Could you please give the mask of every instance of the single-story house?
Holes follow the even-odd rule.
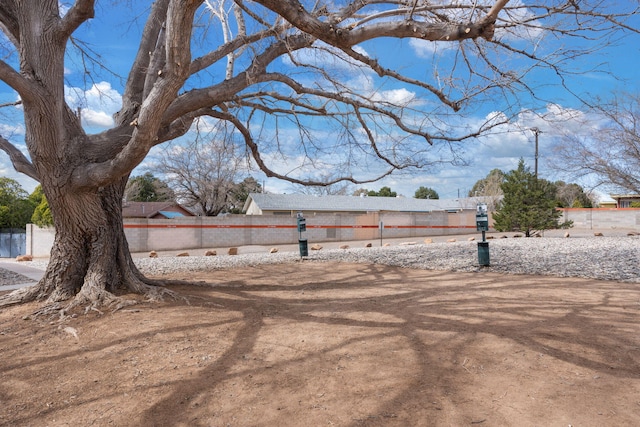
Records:
[[[319,196],[300,194],[277,194],[251,193],[244,204],[243,211],[246,215],[283,215],[294,216],[300,211],[306,216],[312,216],[318,214],[350,214],[383,213],[423,213],[437,211],[457,212],[468,209],[475,210],[478,203],[487,203],[486,198],[482,197],[447,199],[420,199],[400,197],[378,197],[329,195]]]
[[[162,219],[170,219],[180,217],[184,217],[195,216],[192,212],[175,202],[123,202],[123,218],[139,218]]]
[[[615,207],[620,208],[627,208],[631,207],[631,203],[635,202],[640,203],[640,195],[635,194],[631,194],[621,195],[613,194],[609,196],[617,203]]]

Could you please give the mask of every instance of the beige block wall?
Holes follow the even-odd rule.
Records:
[[[603,208],[597,209],[575,208],[563,209],[563,221],[572,220],[575,228],[598,229],[602,230],[611,229],[635,229],[640,228],[640,209],[636,208]]]
[[[377,214],[351,215],[346,214],[326,215],[315,215],[306,218],[307,230],[301,237],[297,230],[296,217],[276,215],[264,216],[229,215],[222,217],[194,217],[170,219],[131,219],[125,220],[124,228],[130,250],[136,252],[241,246],[250,245],[265,245],[297,243],[299,237],[316,242],[377,239],[380,235],[379,222],[384,222],[383,236],[387,238],[467,233],[475,228],[475,219],[467,214],[447,214],[443,212],[434,212],[425,214]],[[34,256],[48,256],[53,242],[54,230],[30,226],[27,233],[27,251]]]
[[[196,217],[173,219],[130,219],[125,221],[125,232],[131,252],[138,252],[208,248],[222,248],[234,246],[287,244],[297,243],[299,236],[295,217],[278,215],[262,216],[229,215],[222,217]],[[421,214],[377,214],[351,215],[346,214],[332,215],[314,215],[306,218],[307,231],[301,235],[310,243],[319,242],[380,239],[379,222],[383,222],[382,238],[406,238],[475,233],[475,208],[454,213],[436,212]],[[598,229],[602,230],[620,228],[640,230],[640,209],[563,209],[563,220],[573,220],[575,228]],[[27,253],[37,257],[49,256],[55,234],[52,228],[43,229],[30,224],[27,228]]]

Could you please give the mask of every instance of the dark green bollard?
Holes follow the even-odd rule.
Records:
[[[308,244],[307,239],[299,239],[299,246],[300,256],[303,257],[307,257],[308,255]]]
[[[490,266],[490,265],[489,242],[484,241],[482,242],[478,242],[478,261],[480,266]]]

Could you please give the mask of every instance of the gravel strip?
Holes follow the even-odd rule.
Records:
[[[7,270],[0,268],[0,290],[2,290],[2,286],[6,286],[33,282],[33,280],[23,275]]]
[[[467,241],[440,243],[323,251],[311,251],[307,260],[318,262],[338,261],[357,263],[371,263],[421,269],[463,272],[485,271],[512,274],[548,275],[563,277],[575,277],[632,282],[640,282],[640,238],[636,236],[621,237],[601,237],[568,239],[560,238],[540,238],[498,239],[489,241],[490,267],[482,267],[478,265],[477,241]],[[295,252],[279,253],[272,254],[252,254],[233,256],[141,259],[135,261],[145,274],[158,275],[181,271],[197,271],[273,263],[294,262],[300,259]]]
[[[323,262],[336,261],[356,263],[371,263],[421,269],[462,272],[491,272],[513,274],[547,275],[563,277],[575,277],[628,282],[640,282],[640,236],[621,237],[545,238],[496,239],[489,241],[490,267],[479,267],[477,241],[467,241],[382,247],[311,251],[306,262]],[[143,273],[154,276],[180,272],[201,271],[269,264],[298,262],[300,258],[298,252],[279,252],[273,254],[265,253],[207,257],[201,256],[177,257],[141,258],[134,260]],[[45,269],[46,262],[34,261],[29,266]],[[0,270],[0,283],[12,279]]]

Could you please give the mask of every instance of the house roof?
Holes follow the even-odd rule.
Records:
[[[157,212],[164,216],[168,219],[171,219],[179,217],[183,217],[185,216],[184,214],[180,212],[176,212],[170,211],[161,210]]]
[[[627,198],[632,199],[636,199],[640,198],[640,194],[611,194],[610,197],[614,199]]]
[[[168,218],[174,218],[177,216],[185,216],[188,211],[175,202],[124,202],[122,211],[125,218],[150,218],[158,214],[160,214]]]
[[[242,211],[247,211],[252,201],[263,211],[312,211],[345,212],[353,211],[358,212],[378,212],[382,211],[393,212],[418,212],[443,211],[457,211],[463,209],[475,209],[477,204],[484,201],[484,197],[449,199],[421,199],[398,197],[375,197],[341,196],[330,195],[326,196],[318,196],[299,194],[276,194],[250,193]]]

